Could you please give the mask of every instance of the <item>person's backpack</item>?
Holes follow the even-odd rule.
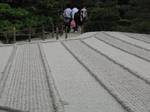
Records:
[[[82,10],[81,8],[80,15],[80,21],[83,22],[87,20],[87,11],[84,7]]]
[[[73,18],[70,24],[70,26],[72,29],[76,27],[76,23],[74,19]]]

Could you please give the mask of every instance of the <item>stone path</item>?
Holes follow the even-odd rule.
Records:
[[[56,41],[57,40],[34,41],[30,43],[18,43],[13,46],[0,47],[0,112],[150,112],[150,42],[149,35],[117,32],[106,32],[89,32],[79,36],[71,34],[78,37],[71,37],[67,39],[62,38]]]

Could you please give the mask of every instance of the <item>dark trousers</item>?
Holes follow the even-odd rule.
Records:
[[[67,29],[67,33],[71,32],[70,31],[70,26],[71,18],[65,18],[64,24],[65,26],[65,32]]]

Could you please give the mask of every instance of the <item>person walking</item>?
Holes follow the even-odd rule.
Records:
[[[82,34],[84,31],[84,23],[86,22],[87,18],[87,11],[86,7],[83,7],[80,11],[80,18],[81,30]]]
[[[64,10],[63,14],[64,18],[65,30],[67,29],[67,32],[70,32],[70,27],[71,17],[72,19],[71,15],[72,11],[69,4],[68,4],[66,9]]]
[[[76,30],[77,32],[78,27],[77,14],[79,11],[79,9],[75,7],[72,9],[71,17],[72,15],[72,22],[75,23],[73,28],[75,32]]]

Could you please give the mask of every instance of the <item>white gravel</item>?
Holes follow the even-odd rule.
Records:
[[[150,112],[150,49],[149,38],[138,34],[131,34],[130,38],[130,33],[112,32],[89,32],[82,35],[71,33],[69,39],[65,40],[63,36],[59,41],[46,39],[45,41],[38,40],[30,44],[26,43],[21,45],[17,44],[17,49],[13,50],[13,46],[0,47],[0,109],[3,107],[24,111],[37,112],[51,112],[58,111],[54,108],[59,105],[54,101],[52,88],[58,90],[57,99],[59,101],[64,105],[65,112],[136,112]],[[6,66],[12,51],[17,54],[11,57],[14,60],[9,61],[8,66]],[[40,42],[44,42],[40,50],[38,44]],[[56,85],[53,85],[53,82],[48,82],[49,79],[53,80],[53,77]],[[48,67],[50,67],[50,72]],[[40,53],[41,50],[42,56]],[[47,61],[45,58],[46,55]]]
[[[53,110],[52,104],[51,100],[48,86],[46,81],[45,72],[42,62],[38,47],[36,44],[28,44],[19,46],[18,47],[16,54],[16,57],[15,57],[11,68],[6,81],[5,87],[0,99],[0,105],[2,106],[6,106],[10,108],[27,111],[34,112],[52,112]]]
[[[123,108],[116,101],[104,88],[97,83],[95,79],[91,77],[89,73],[79,64],[73,56],[68,52],[66,50],[60,43],[46,43],[48,44],[43,44],[47,59],[50,66],[51,70],[52,73],[59,91],[61,98],[65,105],[65,112],[113,112],[124,112]]]
[[[109,44],[118,48],[125,51],[130,52],[128,53],[133,54],[142,58],[146,60],[150,61],[150,52],[147,51],[137,47],[133,46],[130,44],[128,44],[120,40],[118,40],[109,36],[104,34],[105,33],[98,33],[96,37],[98,38],[96,39],[99,39],[107,43],[108,44]]]
[[[143,42],[139,40],[134,39],[122,34],[123,33],[115,32],[104,32],[106,33],[113,36],[117,38],[125,41],[134,45],[136,45],[145,49],[146,49],[150,50],[150,44]]]
[[[143,34],[129,33],[121,33],[128,36],[129,36],[129,37],[137,39],[145,42],[150,43],[150,35]]]
[[[6,65],[10,55],[11,55],[11,54],[13,47],[11,46],[7,47],[0,47],[0,72],[4,72],[3,71]]]
[[[84,40],[85,42],[94,48],[98,50],[114,60],[118,63],[124,66],[129,69],[135,73],[136,73],[141,76],[145,79],[149,81],[150,81],[150,63],[146,61],[132,55],[124,52],[111,46],[108,46],[110,45],[103,43],[105,42],[98,41],[98,40],[94,38],[92,38]]]
[[[95,74],[99,81],[101,81],[110,91],[117,99],[127,110],[132,110],[132,112],[149,112],[150,110],[150,88],[149,84],[147,84],[142,80],[136,77],[129,72],[118,65],[109,60],[105,57],[96,52],[88,47],[79,41],[77,40],[75,41],[71,41],[65,42],[65,45],[77,56],[79,60],[83,63]],[[101,51],[112,53],[108,55],[110,55],[116,53],[113,49],[109,47],[109,51],[108,49],[103,49],[106,45],[102,44],[104,43],[98,43],[100,42],[95,39],[94,38],[92,39],[87,39],[86,43],[87,42],[92,43],[94,47],[94,45],[100,45],[102,46],[97,48],[100,49],[101,47]],[[121,57],[122,56],[116,56],[116,59],[120,59]],[[124,56],[122,57],[127,58],[128,57]],[[118,52],[117,52],[117,53],[121,54]],[[142,62],[141,65],[143,65]]]

